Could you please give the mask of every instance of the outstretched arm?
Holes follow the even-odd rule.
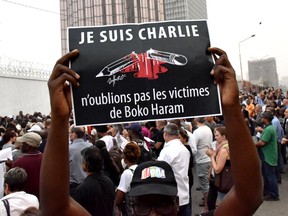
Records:
[[[226,53],[222,50],[218,48],[209,48],[208,51],[210,51],[214,57],[215,63],[214,67],[211,73],[214,77],[215,81],[219,85],[224,118],[227,134],[229,144],[230,156],[234,181],[234,186],[216,210],[214,215],[221,216],[229,215],[238,216],[246,216],[253,215],[254,213],[262,203],[263,191],[262,177],[261,176],[259,159],[249,131],[244,121],[243,116],[239,107],[239,95],[235,72],[227,57]]]
[[[68,67],[69,61],[78,56],[78,50],[73,50],[73,51],[65,55],[57,61],[49,80],[48,83],[50,98],[52,121],[47,143],[45,148],[45,152],[43,156],[40,177],[40,204],[43,216],[50,215],[88,215],[90,214],[69,196],[69,176],[68,141],[68,129],[69,117],[71,110],[70,86],[68,85],[67,81],[73,85],[78,86],[79,75]]]

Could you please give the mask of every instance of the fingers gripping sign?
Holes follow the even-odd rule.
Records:
[[[215,64],[212,71],[211,70],[211,75],[214,76],[215,82],[215,83],[219,85],[221,97],[222,105],[224,106],[228,106],[237,105],[238,103],[238,97],[239,93],[236,78],[235,72],[228,58],[226,53],[222,50],[218,48],[208,48],[208,50],[212,53],[215,63]]]
[[[65,116],[69,115],[72,109],[71,102],[70,88],[68,82],[75,86],[79,86],[78,81],[80,77],[77,73],[68,67],[70,61],[78,56],[79,53],[78,50],[73,50],[72,52],[68,53],[58,60],[55,65],[49,80],[48,79],[48,84],[50,96],[51,110],[53,114],[59,116],[57,117]]]

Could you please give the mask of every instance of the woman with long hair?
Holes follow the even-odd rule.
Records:
[[[211,160],[211,170],[213,170],[212,176],[210,180],[210,186],[208,197],[208,206],[209,210],[211,210],[215,209],[217,195],[218,193],[218,197],[221,201],[227,193],[219,192],[217,193],[215,185],[211,184],[212,183],[214,183],[214,178],[213,174],[220,174],[226,165],[230,163],[230,155],[228,141],[226,137],[226,130],[225,126],[216,126],[214,130],[214,132],[216,143],[216,150],[215,152],[212,148],[207,150],[206,153],[210,158]]]

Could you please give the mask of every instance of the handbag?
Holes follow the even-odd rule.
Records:
[[[232,187],[233,185],[233,179],[231,167],[230,162],[230,160],[226,160],[225,166],[219,174],[215,174],[215,186],[217,190],[218,191],[224,193],[228,193]]]

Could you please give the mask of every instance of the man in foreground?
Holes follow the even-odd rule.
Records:
[[[232,166],[234,181],[234,186],[215,211],[214,216],[220,216],[232,215],[235,216],[246,216],[253,215],[263,201],[263,187],[258,156],[249,131],[245,124],[244,120],[239,108],[239,95],[235,72],[229,61],[225,52],[218,48],[209,48],[208,51],[212,53],[215,61],[215,65],[211,73],[219,87],[221,95],[221,100],[225,122],[227,129],[227,137],[230,144],[230,157]],[[50,215],[74,216],[88,215],[90,214],[75,201],[69,197],[69,170],[68,147],[68,130],[62,125],[67,125],[72,107],[71,102],[70,87],[66,81],[70,82],[73,86],[79,86],[78,80],[81,78],[77,73],[68,67],[70,61],[76,58],[79,54],[78,50],[74,50],[58,60],[48,82],[50,96],[52,123],[42,163],[41,171],[40,204],[43,216]]]
[[[128,195],[131,197],[131,201],[134,215],[164,215],[177,216],[179,211],[179,200],[177,194],[177,183],[171,166],[167,162],[163,161],[147,161],[149,162],[144,162],[138,165],[134,172],[133,178],[131,184],[131,189]]]

